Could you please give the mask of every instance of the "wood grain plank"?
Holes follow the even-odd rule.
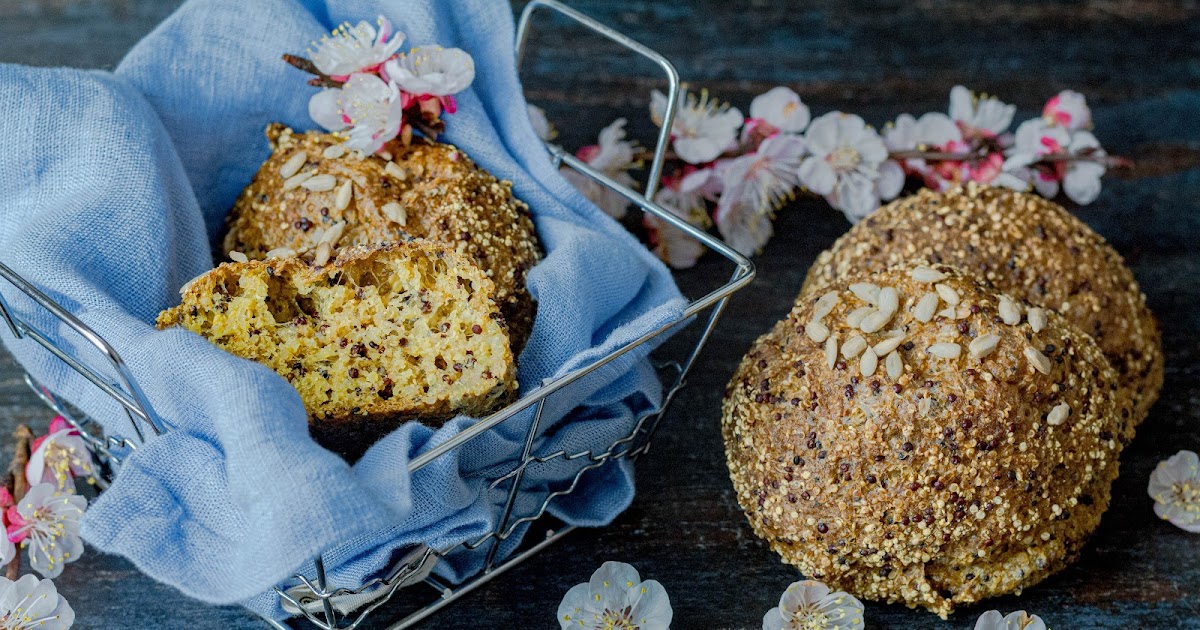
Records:
[[[1031,115],[1045,98],[1065,86],[1083,90],[1095,104],[1098,135],[1110,150],[1137,157],[1142,168],[1126,179],[1109,179],[1098,203],[1078,211],[1128,258],[1163,325],[1168,368],[1163,396],[1123,460],[1109,514],[1079,563],[1038,587],[964,611],[948,623],[902,607],[867,604],[872,628],[967,628],[984,608],[1031,609],[1059,628],[1200,628],[1200,539],[1154,519],[1144,485],[1155,463],[1183,447],[1200,448],[1200,147],[1200,7],[1191,2],[1108,0],[1079,3],[1005,0],[983,4],[961,0],[779,3],[756,0],[663,3],[644,0],[576,0],[571,4],[656,47],[677,63],[683,76],[746,108],[753,95],[779,83],[795,86],[815,111],[852,110],[878,125],[899,112],[944,109],[948,87],[960,82],[1001,95]],[[632,508],[608,528],[578,532],[432,618],[426,627],[549,627],[561,595],[606,559],[625,560],[667,585],[676,613],[676,628],[759,628],[762,616],[796,574],[754,537],[734,500],[724,467],[718,420],[721,391],[747,346],[787,311],[810,261],[848,226],[842,218],[816,199],[802,199],[782,211],[775,240],[757,260],[760,277],[735,299],[637,475],[639,494]],[[600,125],[618,116],[629,116],[633,135],[650,140],[654,131],[645,114],[646,92],[659,83],[652,67],[572,31],[536,31],[524,78],[531,100],[546,107],[569,148],[590,142]],[[174,0],[0,0],[0,61],[111,68],[131,45],[179,3]],[[125,560],[91,551],[56,580],[79,614],[78,628],[155,627],[262,628],[252,616],[237,607],[212,607],[189,599],[142,575]],[[19,367],[0,351],[0,448],[17,422],[44,424],[50,418],[20,379]],[[696,269],[677,276],[685,293],[700,294],[726,267],[707,258]],[[386,611],[367,627],[385,628]]]

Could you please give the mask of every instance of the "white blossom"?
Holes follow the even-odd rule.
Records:
[[[378,30],[365,20],[352,27],[348,22],[340,25],[330,33],[314,44],[315,48],[311,54],[312,60],[317,69],[335,79],[343,79],[355,73],[376,71],[379,66],[394,56],[405,39],[404,33],[394,32],[391,24],[386,18],[380,17],[377,21],[379,26]]]
[[[797,135],[777,134],[763,141],[757,151],[723,162],[721,170],[722,191],[714,216],[719,232],[729,245],[744,255],[751,255],[761,249],[773,233],[771,220],[775,209],[792,196],[799,183],[800,164],[805,152],[805,141]]]
[[[891,152],[934,151],[952,153],[966,150],[961,131],[950,117],[937,111],[924,114],[918,119],[907,113],[900,115],[893,124],[884,129],[882,136],[885,145]],[[895,168],[888,165],[897,164],[906,172],[919,176],[926,187],[936,190],[944,190],[960,177],[961,163],[952,161],[937,161],[931,162],[919,157],[911,157],[900,160],[888,160],[881,168],[881,188],[891,178],[895,178]],[[898,184],[893,183],[894,195],[881,194],[882,199],[888,199],[898,193],[903,184],[902,178]],[[886,193],[891,191],[884,188],[879,192]]]
[[[75,619],[75,614],[66,599],[59,595],[53,582],[49,579],[39,579],[32,575],[26,574],[14,582],[0,575],[0,630],[65,630],[71,627]]]
[[[810,156],[804,159],[799,170],[800,182],[810,190],[825,197],[833,207],[842,211],[852,222],[856,222],[876,209],[881,199],[877,187],[881,166],[888,156],[888,151],[878,133],[856,115],[832,112],[813,120],[804,136]]]
[[[739,109],[724,105],[709,97],[706,91],[702,91],[699,97],[690,93],[679,100],[671,132],[674,149],[679,158],[688,163],[698,165],[710,162],[735,145],[739,129],[745,121]],[[652,93],[651,106],[651,115],[655,123],[660,126],[664,123],[667,101],[667,96],[655,89]]]
[[[863,605],[859,600],[845,592],[831,592],[828,586],[818,581],[806,580],[791,584],[780,598],[779,605],[767,612],[763,619],[763,630],[834,630],[864,628]]]
[[[391,60],[384,65],[386,76],[404,91],[417,96],[430,95],[438,97],[450,96],[461,91],[470,85],[474,79],[475,71],[473,59],[467,52],[457,48],[444,48],[437,46],[414,48],[407,54]]]
[[[1006,616],[996,610],[992,610],[981,615],[973,630],[1048,630],[1045,622],[1036,615],[1030,615],[1023,611],[1012,612]]]
[[[788,87],[778,86],[752,99],[749,112],[751,118],[761,120],[786,133],[800,133],[806,128],[811,119],[809,108],[801,100],[800,96]]]
[[[1151,475],[1147,493],[1155,501],[1154,512],[1159,518],[1166,520],[1186,531],[1193,533],[1200,533],[1200,457],[1194,451],[1182,450],[1166,460],[1159,463]]]
[[[627,171],[640,165],[636,158],[637,146],[635,142],[626,140],[625,126],[628,121],[624,118],[619,118],[600,132],[597,144],[584,147],[577,151],[577,156],[594,168],[627,187],[636,186],[636,181]],[[584,195],[608,214],[616,218],[624,217],[630,201],[620,193],[569,167],[563,166],[560,172]]]
[[[1017,130],[1013,147],[1003,165],[1004,171],[1021,180],[1031,181],[1039,193],[1048,198],[1056,196],[1061,188],[1070,199],[1083,206],[1096,199],[1101,189],[1101,178],[1107,170],[1103,161],[1106,154],[1093,134],[1087,131],[1070,132],[1063,126],[1051,123],[1042,117],[1023,122]],[[1068,160],[1061,159],[1034,167],[1032,165],[1048,155],[1075,158]]]
[[[535,105],[529,104],[527,106],[529,118],[536,134],[540,139],[546,142],[550,142],[556,138],[558,134],[552,123],[548,119],[543,109]]]
[[[374,74],[353,74],[342,88],[324,89],[312,96],[309,103],[309,112],[314,121],[330,131],[339,132],[349,129],[345,143],[348,148],[374,154],[387,142],[398,135],[402,121],[402,100],[396,85],[386,82]]]
[[[1061,126],[1072,132],[1091,128],[1092,122],[1092,115],[1084,96],[1078,92],[1070,90],[1065,90],[1048,100],[1043,109],[1043,117],[1049,123]]]
[[[1101,162],[1107,155],[1093,134],[1087,131],[1077,131],[1072,134],[1070,142],[1067,147],[1067,153],[1078,158],[1068,162],[1063,181],[1063,191],[1073,201],[1081,205],[1088,205],[1097,198],[1101,190],[1101,179],[1106,171],[1106,165]]]
[[[591,577],[589,583],[581,584],[570,589],[562,601],[558,610],[558,619],[562,630],[668,630],[672,617],[672,611],[667,593],[660,583],[654,580],[641,581],[638,572],[628,564],[616,562],[605,562]]]
[[[1066,129],[1057,125],[1048,124],[1044,119],[1036,118],[1023,122],[1017,129],[1013,144],[1003,165],[1003,170],[1021,180],[1031,182],[1039,194],[1051,199],[1058,194],[1062,177],[1062,173],[1057,164],[1052,168],[1031,168],[1031,165],[1039,161],[1045,155],[1062,153],[1070,142],[1070,136]]]
[[[34,442],[34,446],[26,466],[26,479],[32,484],[44,482],[53,483],[58,489],[70,491],[74,487],[72,481],[75,476],[92,476],[91,455],[80,433],[60,416],[52,421],[49,434]]]
[[[697,169],[683,177],[666,178],[654,198],[655,203],[691,224],[704,230],[710,226],[706,200],[714,196],[720,180],[712,169]],[[648,239],[656,255],[674,269],[692,268],[706,249],[698,240],[654,215],[646,213],[642,221],[648,233]]]
[[[64,565],[78,559],[84,550],[79,534],[79,521],[87,505],[86,499],[77,495],[59,490],[51,483],[40,483],[33,486],[13,509],[8,509],[8,538],[13,542],[20,542],[29,548],[30,563],[33,569],[45,577],[54,578],[61,574]]]
[[[1011,124],[1016,109],[1014,105],[1006,104],[994,98],[983,96],[978,96],[963,86],[957,85],[951,89],[949,115],[960,127],[964,136],[972,138],[994,138],[1005,132]]]

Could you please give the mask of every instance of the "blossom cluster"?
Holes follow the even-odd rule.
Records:
[[[65,565],[80,559],[84,548],[79,532],[80,522],[88,501],[75,493],[75,478],[84,478],[94,483],[91,455],[80,432],[60,416],[51,421],[48,432],[32,441],[24,470],[18,469],[13,474],[24,478],[11,479],[18,498],[6,487],[0,485],[0,522],[6,534],[0,538],[0,566],[15,563],[19,547],[27,549],[30,565],[43,579],[27,574],[14,581],[0,576],[0,628],[38,628],[46,630],[66,630],[74,624],[75,614],[68,602],[59,594],[52,578],[60,576]]]
[[[678,103],[671,128],[668,161],[654,202],[702,229],[714,224],[725,242],[746,256],[757,252],[772,238],[774,213],[800,190],[816,193],[855,223],[900,194],[908,178],[938,191],[966,181],[1030,190],[1051,198],[1061,191],[1078,204],[1094,202],[1100,190],[1100,178],[1113,163],[1091,132],[1092,116],[1083,95],[1066,90],[1047,101],[1040,116],[1024,122],[1010,132],[1016,107],[956,85],[951,91],[948,113],[903,114],[877,131],[857,115],[835,111],[813,118],[809,108],[795,91],[780,85],[752,99],[748,116],[704,92],[686,94]],[[576,156],[621,183],[632,184],[631,170],[641,166],[639,147],[626,137],[623,118],[602,130],[597,144],[581,148]],[[649,239],[659,256],[676,268],[691,267],[704,249],[677,230],[650,216],[645,221]],[[624,198],[580,176],[571,176],[581,191],[611,215],[621,218],[628,207]],[[667,96],[655,91],[649,111],[656,125],[664,125]],[[541,111],[531,111],[539,129],[550,130]]]
[[[285,54],[285,61],[315,76],[309,83],[322,89],[309,100],[309,113],[313,120],[329,131],[342,134],[347,148],[368,153],[380,152],[386,143],[398,137],[405,144],[409,143],[415,130],[434,138],[443,128],[442,113],[453,114],[457,109],[455,95],[473,83],[475,70],[472,57],[462,49],[436,46],[415,47],[406,52],[399,51],[406,37],[395,30],[387,19],[381,16],[374,25],[363,20],[354,26],[342,24],[313,44],[309,59]]]
[[[0,487],[0,521],[7,533],[0,542],[0,564],[7,564],[15,558],[19,547],[28,549],[30,566],[45,578],[54,578],[62,573],[64,565],[76,561],[83,553],[83,544],[79,534],[79,522],[87,506],[87,500],[75,493],[75,478],[80,477],[92,481],[93,475],[90,452],[79,431],[60,416],[52,421],[47,433],[33,441],[29,458],[24,470],[26,493],[18,499],[6,488]]]

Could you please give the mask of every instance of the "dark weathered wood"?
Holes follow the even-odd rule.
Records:
[[[572,4],[657,48],[677,63],[683,76],[746,109],[752,96],[779,82],[794,86],[818,114],[835,108],[859,113],[877,125],[899,113],[944,109],[949,88],[957,82],[998,94],[1030,115],[1059,88],[1081,89],[1096,106],[1097,135],[1108,149],[1137,159],[1137,168],[1123,179],[1110,179],[1097,203],[1078,212],[1126,255],[1163,325],[1168,368],[1162,398],[1123,459],[1123,472],[1114,489],[1114,506],[1079,563],[1019,597],[1006,597],[962,612],[948,623],[903,607],[867,604],[868,623],[875,628],[970,628],[979,612],[991,608],[1037,611],[1057,628],[1200,628],[1200,539],[1155,519],[1144,487],[1155,463],[1182,448],[1200,449],[1200,136],[1200,9],[1194,3],[1122,0],[1082,4],[1003,0],[996,2],[778,2],[579,0]],[[606,559],[625,560],[664,583],[675,606],[677,628],[759,628],[762,616],[796,574],[754,538],[737,507],[724,467],[717,413],[723,386],[750,342],[786,312],[810,261],[848,225],[818,199],[802,199],[782,212],[776,238],[757,260],[759,278],[736,298],[638,474],[639,494],[632,508],[607,529],[578,532],[434,617],[427,627],[551,627],[559,598]],[[570,32],[538,30],[524,75],[531,100],[546,107],[569,148],[591,142],[600,126],[617,116],[629,116],[632,133],[650,142],[654,129],[645,116],[645,92],[658,83],[653,66],[632,60],[605,43]],[[175,4],[148,0],[43,0],[16,5],[0,1],[0,61],[110,68],[131,45]],[[56,581],[79,613],[78,628],[146,627],[243,628],[261,627],[252,616],[234,607],[210,607],[185,598],[139,574],[128,562],[90,552]],[[20,381],[18,368],[0,352],[0,436],[22,421],[41,427],[50,419]],[[678,277],[686,291],[697,296],[726,270],[715,258]]]

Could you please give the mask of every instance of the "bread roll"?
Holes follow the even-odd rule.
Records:
[[[159,314],[158,327],[180,326],[204,336],[227,352],[263,363],[286,378],[297,389],[309,413],[311,432],[323,445],[354,458],[372,442],[408,419],[436,424],[459,413],[482,417],[509,400],[516,387],[514,362],[503,321],[493,300],[493,283],[466,257],[436,244],[415,242],[378,248],[347,248],[326,266],[313,266],[296,257],[223,264],[188,284],[182,291],[182,304]]]
[[[1037,332],[1025,319],[1010,324],[1015,301],[992,292],[971,276],[942,265],[898,268],[833,283],[824,292],[804,294],[786,319],[752,346],[726,390],[722,425],[729,468],[738,499],[756,533],[805,574],[865,598],[924,607],[944,617],[957,605],[1022,590],[1059,570],[1076,557],[1106,509],[1117,472],[1129,402],[1117,393],[1117,376],[1094,341],[1053,311]]]
[[[228,231],[224,241],[224,253],[239,252],[254,260],[282,247],[300,253],[315,251],[332,226],[344,224],[335,247],[396,242],[415,237],[442,243],[472,259],[496,285],[496,300],[509,326],[515,353],[520,351],[532,328],[535,307],[525,286],[525,274],[540,260],[540,247],[527,206],[512,196],[510,182],[500,181],[473,163],[462,151],[452,146],[416,138],[408,148],[396,142],[388,144],[392,159],[345,150],[339,137],[323,132],[296,133],[281,124],[272,124],[265,132],[274,150],[237,201],[228,218]]]
[[[1160,330],[1133,276],[1117,252],[1084,223],[1057,204],[1036,195],[972,184],[943,192],[925,190],[887,205],[854,227],[818,258],[805,281],[804,292],[822,291],[820,287],[862,273],[877,271],[917,258],[956,266],[976,275],[991,287],[1030,305],[1056,310],[1082,331],[1092,336],[1116,369],[1124,394],[1133,401],[1134,427],[1146,417],[1164,381]]]

